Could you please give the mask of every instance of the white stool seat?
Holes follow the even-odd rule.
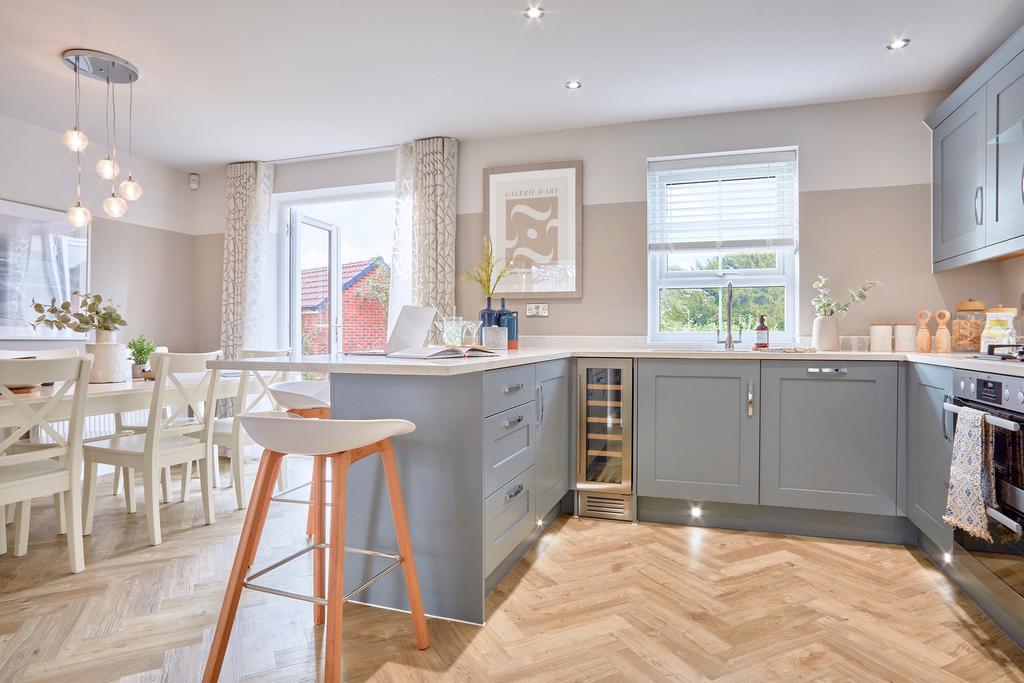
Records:
[[[291,381],[272,384],[269,390],[275,402],[286,410],[320,408],[330,407],[330,383],[325,381]]]
[[[354,420],[324,420],[304,419],[288,413],[254,413],[239,417],[245,430],[256,443],[269,450],[281,453],[308,455],[330,454],[354,449],[386,439],[410,433],[415,430],[415,423],[400,419]]]

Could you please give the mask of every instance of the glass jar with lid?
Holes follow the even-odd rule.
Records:
[[[952,323],[952,350],[956,352],[981,352],[981,335],[986,320],[985,309],[985,302],[970,299],[956,303],[956,316]]]
[[[981,338],[981,351],[986,352],[989,345],[1012,345],[1016,343],[1016,333],[1013,323],[1017,313],[1017,308],[999,306],[987,309],[985,326]]]

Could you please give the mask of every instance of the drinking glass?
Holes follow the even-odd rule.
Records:
[[[458,346],[462,343],[463,333],[463,318],[460,316],[446,316],[442,318],[441,330],[442,334],[442,343],[446,346]]]

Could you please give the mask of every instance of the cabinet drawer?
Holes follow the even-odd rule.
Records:
[[[535,517],[534,471],[532,467],[487,497],[484,502],[485,575],[489,575],[530,533],[536,524]]]
[[[536,379],[535,365],[520,366],[485,372],[483,378],[483,416],[490,416],[513,407],[521,405],[534,399]]]
[[[534,439],[536,427],[535,420],[535,402],[531,402],[485,419],[483,425],[484,495],[489,495],[504,483],[523,472],[535,462]]]

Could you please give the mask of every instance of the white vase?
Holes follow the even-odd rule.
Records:
[[[126,381],[129,377],[129,365],[128,365],[125,345],[116,342],[116,331],[97,330],[95,334],[96,341],[85,345],[86,353],[93,355],[93,363],[90,378],[90,383],[109,383]]]
[[[812,331],[812,346],[819,351],[840,351],[840,341],[837,316],[817,316],[814,321]]]

